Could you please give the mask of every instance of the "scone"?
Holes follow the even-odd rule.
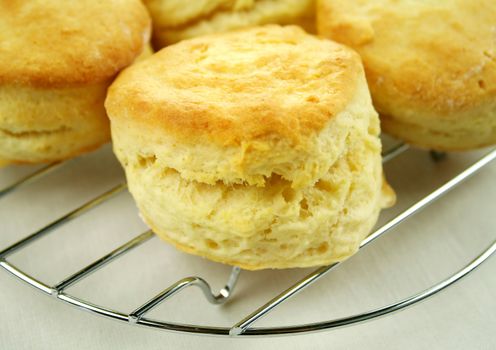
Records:
[[[496,144],[496,0],[397,1],[387,0],[319,0],[317,7],[318,32],[322,35],[352,47],[359,52],[363,60],[374,104],[381,116],[383,130],[412,144],[441,151],[464,150]]]
[[[109,89],[105,105],[110,118],[114,150],[126,172],[129,188],[147,224],[162,238],[182,250],[217,261],[250,269],[303,267],[327,264],[347,258],[355,252],[360,242],[369,232],[376,221],[380,209],[392,203],[394,195],[383,180],[378,116],[372,106],[360,58],[351,50],[339,44],[312,36],[295,26],[283,27],[272,25],[188,40],[165,48],[151,57],[123,71]]]
[[[143,0],[148,8],[153,19],[153,41],[156,48],[160,48],[178,42],[178,41],[216,32],[223,32],[253,26],[273,23],[284,24],[298,24],[309,31],[315,32],[315,24],[314,17],[315,13],[314,0],[197,0],[193,1],[173,0]]]
[[[109,124],[104,107],[106,91],[112,80],[120,70],[132,63],[144,50],[150,34],[150,20],[146,9],[139,0],[77,1],[45,0],[22,0],[18,1],[0,1],[0,159],[4,162],[21,162],[32,163],[62,160],[96,148],[110,139]]]

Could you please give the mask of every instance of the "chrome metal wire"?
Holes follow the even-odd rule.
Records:
[[[19,187],[27,184],[33,182],[39,178],[55,170],[60,167],[63,163],[55,163],[45,166],[34,172],[20,179],[6,187],[0,190],[0,198],[5,195],[13,191]]]
[[[196,286],[200,288],[204,294],[205,298],[212,304],[221,304],[227,301],[237,282],[240,271],[240,267],[233,267],[231,273],[231,274],[225,287],[220,290],[219,294],[214,294],[209,284],[203,279],[199,277],[188,277],[181,280],[172,285],[144,304],[129,314],[129,319],[131,323],[136,323],[149,311],[170,297],[188,287],[192,286]]]
[[[0,258],[4,258],[9,255],[29,244],[54,230],[58,227],[79,216],[109,199],[126,189],[128,185],[120,184],[87,202],[59,218],[21,240],[1,251],[0,252]]]
[[[490,257],[496,250],[496,241],[477,257],[463,268],[430,288],[391,304],[369,311],[343,318],[321,322],[290,326],[257,328],[253,326],[255,322],[264,317],[287,300],[311,285],[332,271],[339,263],[317,269],[242,319],[231,327],[221,327],[181,324],[150,319],[145,317],[148,312],[172,296],[191,286],[199,287],[208,301],[214,304],[221,304],[228,300],[238,280],[240,268],[234,267],[224,288],[218,294],[214,294],[208,282],[198,276],[186,277],[171,285],[130,313],[117,311],[68,294],[65,290],[104,266],[115,261],[124,254],[138,247],[153,236],[152,231],[146,231],[54,285],[49,285],[24,272],[7,260],[9,255],[23,248],[69,221],[81,215],[126,189],[126,184],[119,184],[14,244],[0,251],[0,266],[13,275],[37,289],[62,301],[86,311],[131,324],[158,329],[180,332],[226,336],[264,336],[314,332],[354,324],[396,312],[426,299],[451,285],[465,276]],[[496,148],[468,168],[379,228],[360,244],[361,249],[410,217],[426,207],[478,171],[496,158]],[[62,165],[58,163],[43,168],[0,190],[0,198],[22,186],[39,178]],[[405,145],[398,145],[383,156],[383,161],[386,162],[398,156],[409,148]],[[441,159],[439,154],[435,154],[435,159]]]

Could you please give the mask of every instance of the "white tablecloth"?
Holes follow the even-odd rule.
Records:
[[[234,348],[238,349],[267,348],[298,349],[496,349],[496,258],[493,257],[467,278],[423,303],[396,314],[362,324],[315,334],[273,338],[239,339],[187,335],[144,329],[95,316],[70,307],[31,288],[0,269],[0,349],[215,349]],[[330,319],[385,305],[425,288],[462,267],[496,239],[496,163],[493,163],[445,197],[369,246],[328,276],[275,311],[256,326],[285,325]],[[129,195],[124,193],[9,258],[16,265],[47,283],[53,284],[145,230]],[[107,149],[69,162],[55,172],[0,199],[0,247],[5,247],[122,180],[121,170]],[[181,277],[199,274],[219,289],[227,278],[230,268],[178,252],[155,238],[66,291],[102,305],[129,312]],[[225,326],[230,325],[311,270],[287,270],[282,271],[242,272],[232,303],[219,307],[208,304],[196,287],[175,296],[150,313],[150,317],[172,321]],[[387,220],[460,171],[487,151],[455,155],[440,163],[433,163],[425,152],[411,150],[386,165],[387,176],[398,193],[398,205],[382,214],[381,222]],[[12,167],[0,170],[0,188],[34,168]]]

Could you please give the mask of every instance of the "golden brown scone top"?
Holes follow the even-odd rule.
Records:
[[[344,46],[306,34],[302,29],[294,26],[282,27],[275,24],[236,32],[206,36],[178,43],[161,50],[150,58],[123,71],[109,90],[106,106],[108,113],[116,118],[134,118],[161,128],[185,141],[194,142],[199,136],[224,145],[238,144],[243,141],[274,136],[296,144],[304,137],[322,129],[328,120],[341,111],[351,99],[362,70],[358,55]]]
[[[28,84],[34,86],[60,86],[98,82],[108,79],[133,61],[140,53],[150,34],[150,20],[145,8],[139,0],[72,1],[58,0],[0,0],[0,83]]]
[[[399,1],[391,0],[318,0],[318,28],[320,34],[351,46],[361,54],[375,103],[380,112],[392,112],[412,106],[446,115],[453,111],[471,108],[479,104],[493,101],[496,97],[496,0]]]

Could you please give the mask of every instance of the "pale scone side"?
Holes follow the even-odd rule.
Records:
[[[496,143],[496,2],[489,0],[476,0],[424,1],[420,2],[381,0],[368,1],[362,0],[319,0],[317,6],[317,21],[319,34],[350,46],[359,52],[363,60],[375,107],[381,115],[384,131],[418,146],[446,151],[455,151],[487,146]]]

